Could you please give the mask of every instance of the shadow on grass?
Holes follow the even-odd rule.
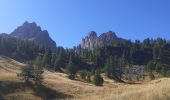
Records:
[[[24,82],[19,82],[5,81],[0,81],[0,96],[10,93],[17,91],[23,91],[27,88],[26,84],[22,83]]]
[[[23,82],[19,82],[7,81],[0,81],[0,100],[7,100],[7,98],[5,96],[8,94],[13,93],[17,91],[25,91],[27,87]]]
[[[137,84],[141,84],[143,83],[133,82],[125,82],[123,83],[133,85]]]
[[[47,87],[43,85],[39,86],[36,86],[32,84],[26,84],[22,82],[5,81],[0,81],[0,100],[7,100],[6,95],[11,94],[9,93],[22,92],[27,91],[29,89],[33,90],[33,95],[43,98],[45,100],[61,99],[73,98],[72,97],[72,96],[62,93],[58,92],[57,91]]]
[[[72,98],[74,96],[69,95],[59,92],[57,92],[57,91],[47,87],[43,85],[39,85],[41,86],[34,86],[33,89],[35,93],[33,94],[40,97],[44,99],[45,100],[62,99]]]

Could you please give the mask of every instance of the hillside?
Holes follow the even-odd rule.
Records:
[[[169,100],[170,98],[169,91],[170,93],[170,85],[168,84],[170,81],[170,79],[168,78],[164,78],[152,81],[147,83],[131,84],[116,83],[113,81],[109,79],[104,78],[105,80],[104,86],[102,87],[97,87],[93,85],[90,84],[77,81],[74,81],[67,79],[65,74],[58,73],[46,72],[45,75],[45,83],[46,85],[51,87],[52,88],[62,92],[71,95],[77,100]]]
[[[45,70],[44,77],[44,81],[43,83],[46,88],[42,90],[41,89],[41,93],[37,93],[33,88],[27,87],[24,86],[22,81],[20,81],[16,74],[24,64],[21,63],[7,57],[2,57],[1,55],[0,60],[0,88],[1,86],[0,94],[0,98],[4,98],[8,100],[14,99],[21,100],[36,100],[49,99],[49,96],[53,97],[49,100],[56,98],[59,99],[63,99],[90,100],[141,100],[169,100],[170,98],[170,84],[169,86],[170,79],[168,78],[164,78],[145,83],[131,84],[120,83],[116,83],[113,81],[104,77],[105,82],[103,87],[97,87],[91,84],[74,80],[70,80],[68,79],[66,74],[61,73],[57,73],[46,71]],[[10,91],[10,92],[6,90],[5,86],[11,87],[12,91]],[[49,95],[41,95],[47,93],[47,91],[51,94]]]

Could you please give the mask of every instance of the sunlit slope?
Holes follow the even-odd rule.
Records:
[[[12,59],[8,57],[2,56],[0,56],[0,72],[17,72],[22,68],[20,67],[24,66],[24,64]]]
[[[142,82],[137,84],[133,84],[117,83],[103,76],[105,81],[103,86],[101,87],[97,87],[92,84],[83,82],[76,80],[72,80],[68,79],[66,74],[56,72],[52,72],[45,70],[43,76],[44,76],[44,80],[43,84],[48,87],[55,90],[60,93],[64,94],[65,98],[63,99],[66,99],[71,100],[69,99],[78,100],[170,100],[170,79],[168,78],[163,78],[155,80],[148,82]],[[25,65],[8,57],[2,57],[1,55],[0,60],[0,81],[3,82],[9,82],[17,84],[22,84],[16,74],[16,73],[20,72],[21,67]],[[5,93],[5,97],[9,97],[16,98],[20,100],[27,98],[28,99],[27,97],[31,97],[30,100],[39,100],[43,99],[43,97],[39,97],[33,94],[36,93],[31,89],[26,90],[28,91],[22,91],[16,92],[16,91],[6,94]],[[56,98],[60,95],[56,94]]]

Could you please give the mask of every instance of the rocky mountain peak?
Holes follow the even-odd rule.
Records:
[[[88,33],[88,37],[91,38],[96,38],[97,36],[96,32],[94,31],[92,31]]]
[[[30,23],[26,21],[27,22],[25,22],[20,26],[13,31],[10,35],[10,36],[14,36],[13,37],[25,40],[36,41],[34,42],[40,45],[52,48],[55,48],[56,47],[56,43],[50,38],[48,31],[44,30],[41,30],[41,27],[39,26],[34,22]]]
[[[117,37],[115,32],[110,31],[103,33],[98,37],[96,32],[92,31],[90,32],[89,32],[87,36],[83,39],[81,44],[81,48],[85,49],[92,50],[96,47],[100,47],[108,45],[111,45],[113,41],[118,39],[118,37]]]
[[[98,38],[96,42],[96,46],[99,47],[108,45],[112,45],[110,44],[114,41],[113,40],[117,39],[116,33],[111,31],[107,31],[109,32],[102,33]]]
[[[96,32],[92,31],[88,33],[88,36],[87,36],[82,40],[81,47],[84,48],[91,50],[92,50],[96,41],[97,37],[97,36]]]

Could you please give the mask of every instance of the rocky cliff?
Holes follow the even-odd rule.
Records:
[[[116,35],[115,32],[110,31],[103,33],[99,36],[97,36],[96,32],[92,31],[91,32],[90,31],[86,37],[82,39],[81,48],[85,49],[92,50],[96,47],[100,47],[108,45],[111,45],[114,40],[118,40],[119,39]]]
[[[81,48],[92,50],[95,45],[97,38],[98,38],[96,32],[92,31],[88,33],[88,37],[87,35],[83,40],[82,38]]]

